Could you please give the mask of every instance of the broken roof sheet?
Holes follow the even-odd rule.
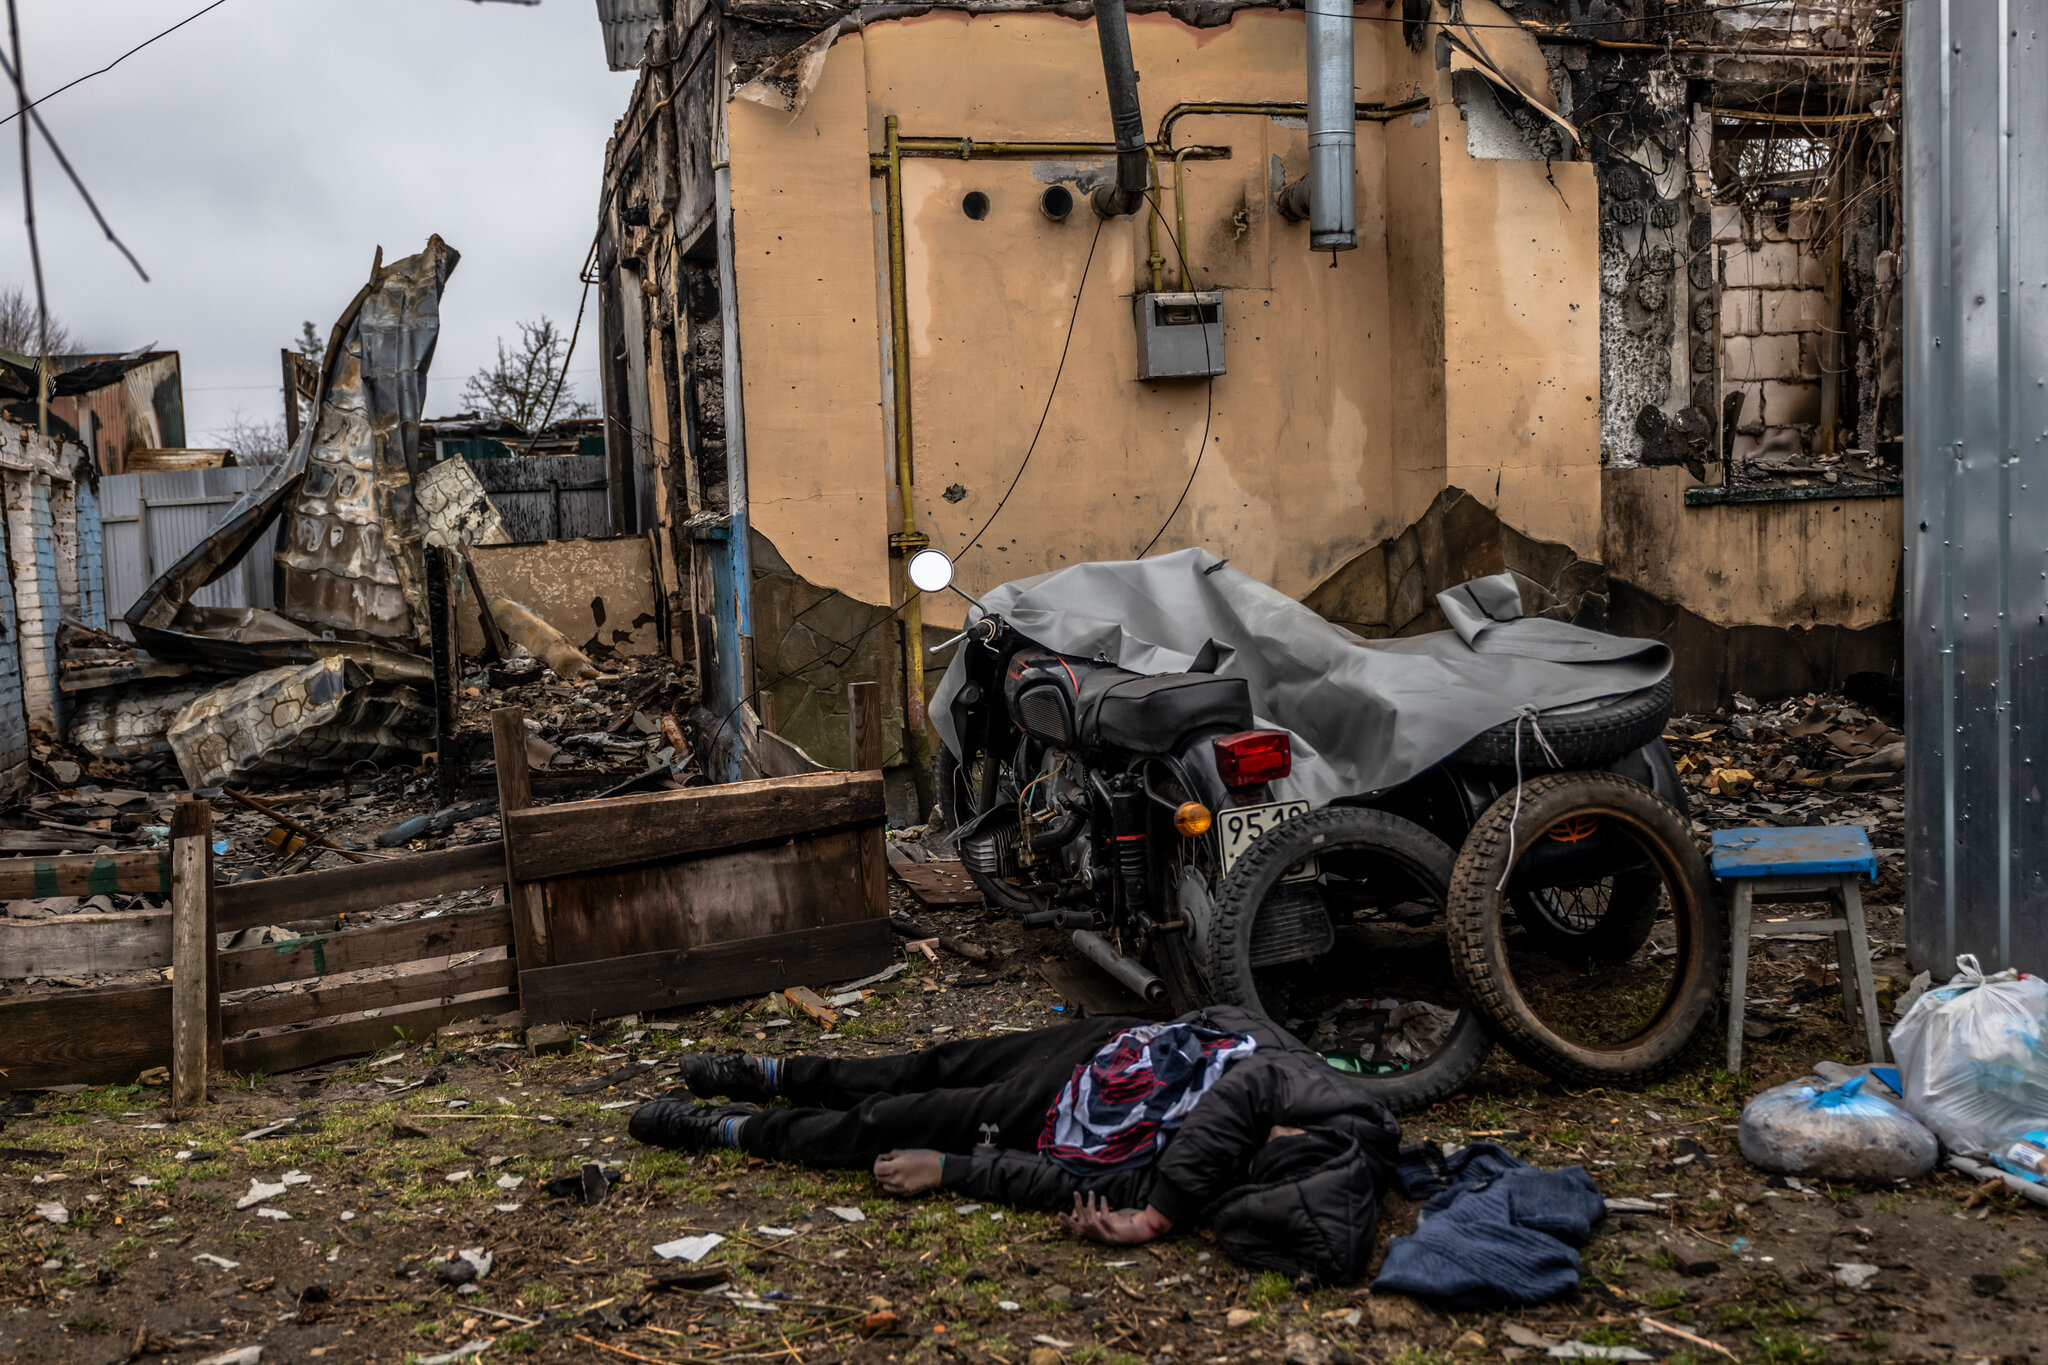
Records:
[[[315,414],[292,451],[232,508],[220,527],[157,578],[125,615],[139,643],[155,655],[205,660],[237,671],[304,663],[341,653],[357,659],[379,677],[420,677],[424,662],[408,651],[423,617],[414,493],[421,407],[438,329],[438,300],[460,255],[436,234],[421,253],[386,266],[379,249],[370,280],[345,309],[321,368]],[[243,613],[196,606],[192,595],[236,565],[279,514],[291,517],[288,545],[277,554],[283,571],[282,617],[258,624]]]

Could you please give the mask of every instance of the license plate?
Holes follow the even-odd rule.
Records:
[[[1305,800],[1293,800],[1246,807],[1226,808],[1219,812],[1218,823],[1221,834],[1223,870],[1226,875],[1237,860],[1257,838],[1289,819],[1308,813],[1311,804]],[[1290,873],[1285,881],[1312,880],[1318,873],[1312,858]]]

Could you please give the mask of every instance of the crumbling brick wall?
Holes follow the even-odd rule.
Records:
[[[9,575],[0,573],[0,802],[9,799],[28,781],[29,752],[20,663],[18,619]]]
[[[97,491],[86,470],[81,470],[75,489],[74,509],[77,531],[77,568],[78,598],[76,620],[97,630],[107,628],[107,611],[103,533]]]
[[[61,615],[61,601],[57,572],[57,550],[51,513],[51,476],[40,471],[10,468],[0,472],[0,502],[6,521],[9,574],[12,580],[17,641],[25,711],[30,722],[55,734],[60,731],[62,697],[57,686],[56,637]]]
[[[1822,262],[1811,248],[1815,215],[1805,210],[1790,212],[1782,222],[1769,215],[1746,215],[1733,205],[1714,207],[1716,265],[1721,281],[1723,396],[1738,392],[1743,396],[1732,452],[1736,465],[1747,465],[1754,456],[1809,451],[1820,413],[1823,330],[1828,324],[1826,276]]]

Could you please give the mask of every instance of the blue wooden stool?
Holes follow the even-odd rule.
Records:
[[[1863,827],[1862,826],[1756,827],[1713,831],[1710,863],[1715,877],[1729,887],[1731,931],[1731,985],[1726,1069],[1740,1071],[1749,947],[1752,938],[1821,932],[1834,933],[1845,1014],[1853,1027],[1860,1011],[1871,1063],[1886,1060],[1875,995],[1873,970],[1860,895],[1859,880],[1876,878],[1876,857]],[[1753,904],[1831,901],[1841,913],[1835,918],[1789,921],[1752,926]]]

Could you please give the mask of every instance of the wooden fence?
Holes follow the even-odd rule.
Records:
[[[207,1067],[268,1074],[362,1052],[460,1020],[520,1012],[526,1024],[606,1017],[865,975],[894,959],[887,919],[877,687],[852,685],[856,759],[869,768],[533,807],[520,711],[494,714],[503,834],[498,841],[284,877],[216,886],[211,865],[211,807],[200,801],[178,807],[168,851],[0,860],[0,898],[128,891],[169,895],[167,911],[0,922],[0,977],[53,976],[171,967],[170,982],[0,998],[0,1089],[130,1081],[150,1067],[170,1066],[179,1102],[196,1100]],[[477,888],[502,888],[504,901],[481,907],[219,951],[219,936],[246,928],[347,917],[398,903]],[[308,980],[318,985],[282,993],[267,988]],[[411,968],[367,978],[373,968]]]

